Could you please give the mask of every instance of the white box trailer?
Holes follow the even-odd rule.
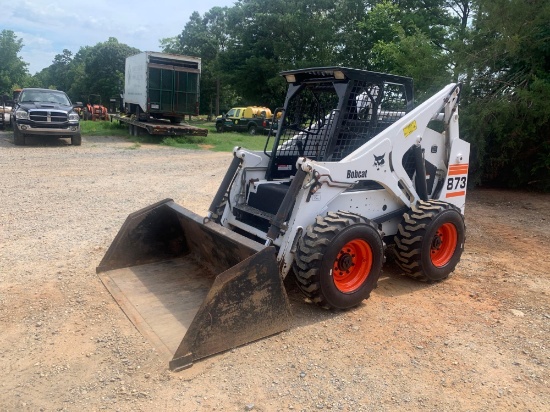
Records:
[[[199,85],[201,69],[201,59],[196,57],[146,51],[127,58],[125,66],[125,83],[123,99],[126,113],[135,114],[137,120],[146,120],[150,118],[161,119],[167,119],[174,123],[179,123],[187,115],[198,115],[199,101]]]

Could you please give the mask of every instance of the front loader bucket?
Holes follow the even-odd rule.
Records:
[[[204,223],[202,218],[168,199],[130,214],[96,270],[104,284],[136,327],[166,357],[171,360],[169,364],[171,371],[191,366],[195,360],[280,332],[290,327],[291,316],[289,303],[277,265],[275,247],[266,247],[212,222]]]

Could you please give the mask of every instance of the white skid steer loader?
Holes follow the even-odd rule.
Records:
[[[97,269],[104,283],[139,330],[170,358],[170,370],[191,366],[195,360],[289,329],[292,317],[282,279],[293,273],[302,292],[321,307],[343,309],[354,307],[367,298],[376,285],[385,261],[386,245],[391,245],[402,273],[421,280],[438,281],[448,277],[460,260],[465,240],[464,210],[468,172],[469,144],[459,138],[458,105],[460,86],[452,83],[414,109],[412,80],[404,77],[332,66],[282,72],[289,86],[284,105],[273,114],[273,129],[262,152],[235,147],[233,160],[204,219],[168,199],[129,215]]]

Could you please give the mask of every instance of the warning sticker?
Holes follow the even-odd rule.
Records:
[[[414,120],[406,126],[403,130],[405,138],[406,137],[407,137],[412,133],[417,130],[417,124],[415,120]]]

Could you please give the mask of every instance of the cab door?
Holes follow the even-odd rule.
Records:
[[[245,110],[244,108],[240,108],[236,110],[234,124],[235,130],[240,131],[246,130],[246,122],[243,121],[244,114]]]

